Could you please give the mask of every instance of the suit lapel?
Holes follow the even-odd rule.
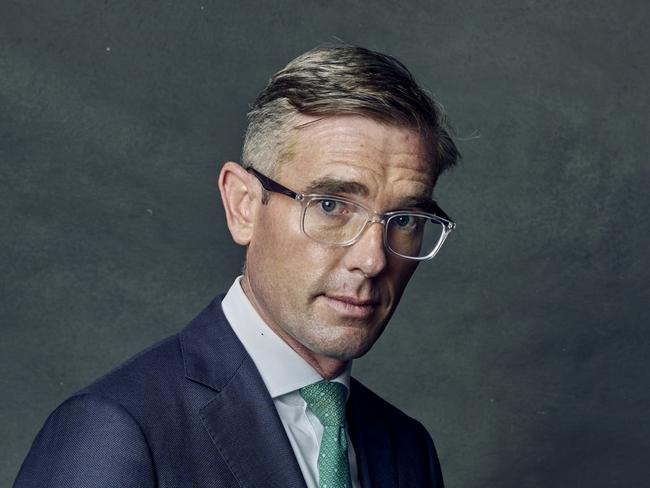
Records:
[[[181,342],[187,378],[211,388],[217,392],[216,396],[200,410],[201,419],[216,448],[242,487],[306,488],[305,482],[285,431],[268,391],[252,360],[226,320],[221,308],[221,300],[223,296],[219,296],[181,333]]]
[[[351,389],[347,409],[347,417],[349,432],[356,456],[360,483],[363,488],[390,488],[398,486],[395,465],[396,461],[393,457],[393,448],[390,435],[383,420],[376,415],[367,389],[352,377],[350,384]]]

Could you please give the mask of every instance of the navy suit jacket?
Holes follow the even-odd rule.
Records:
[[[149,348],[61,404],[49,417],[36,438],[19,472],[13,488],[152,488],[219,487],[306,488],[299,466],[272,400],[253,362],[223,315],[220,295],[181,332]],[[365,488],[414,487],[443,487],[440,468],[431,437],[422,425],[382,399],[352,377],[347,408],[348,427],[357,458],[361,485]]]

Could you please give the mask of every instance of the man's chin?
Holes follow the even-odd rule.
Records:
[[[378,337],[360,337],[352,335],[348,338],[341,336],[337,337],[336,340],[329,344],[323,344],[323,340],[309,348],[314,352],[325,357],[342,361],[347,361],[361,357],[367,353],[375,342]]]

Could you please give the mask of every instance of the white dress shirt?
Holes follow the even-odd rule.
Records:
[[[298,389],[323,379],[321,375],[298,354],[263,321],[243,291],[240,282],[242,277],[238,276],[221,303],[223,310],[229,323],[255,364],[268,390],[277,410],[308,488],[319,488],[318,456],[323,432],[323,427],[319,420],[308,408]],[[353,488],[360,488],[355,453],[346,428],[351,479]],[[352,360],[344,372],[332,381],[337,381],[347,386],[349,398],[349,385]]]

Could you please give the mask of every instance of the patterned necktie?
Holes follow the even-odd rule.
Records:
[[[345,409],[347,394],[347,388],[342,383],[323,380],[300,389],[300,394],[305,400],[308,406],[324,427],[323,436],[321,442],[319,456],[319,488],[351,488],[350,472],[348,458],[347,439],[345,429]]]

